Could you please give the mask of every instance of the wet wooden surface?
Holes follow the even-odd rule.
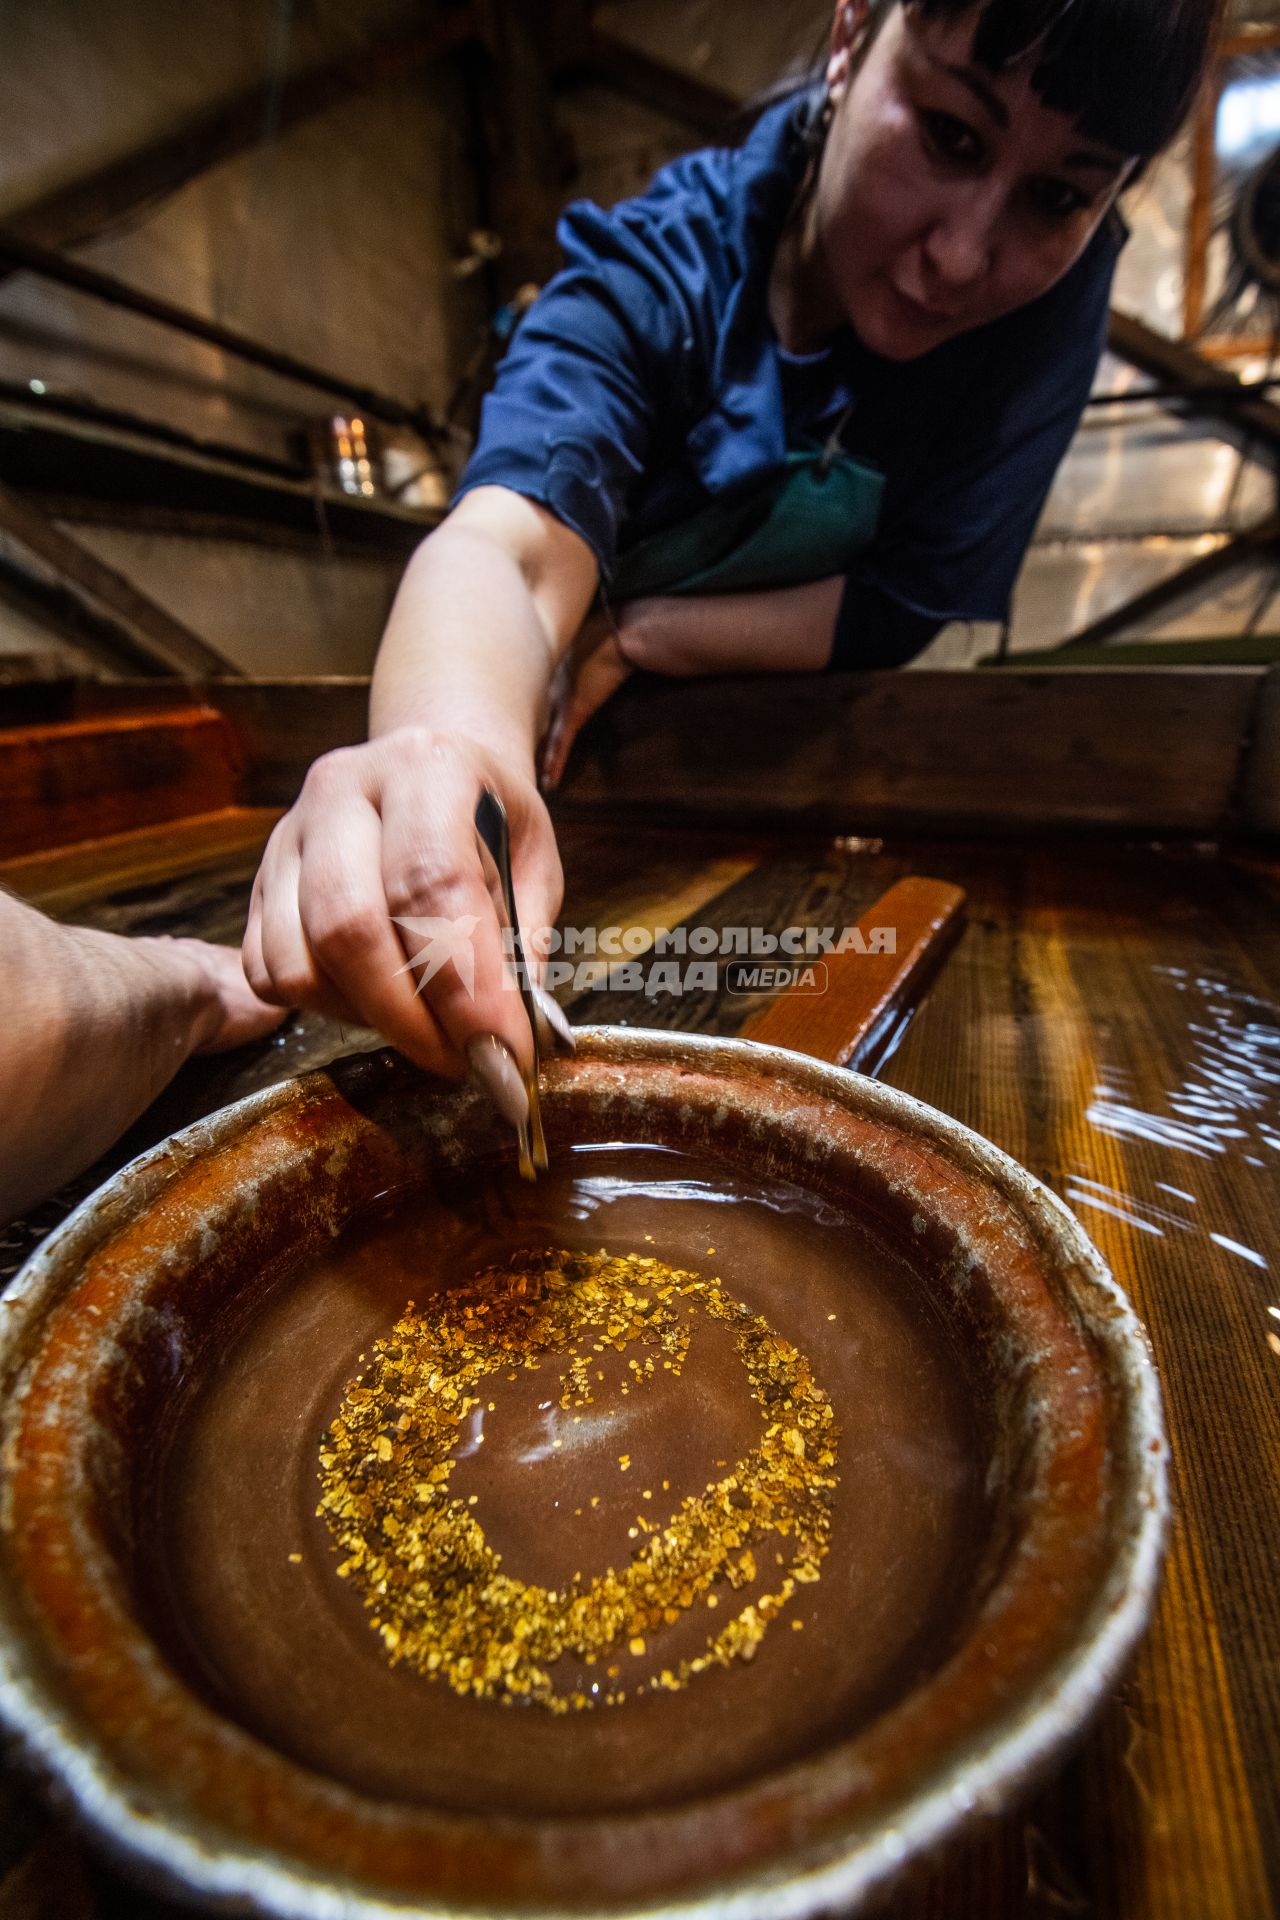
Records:
[[[1071,1914],[1114,1920],[1259,1920],[1280,1911],[1280,1186],[1280,871],[1265,855],[1230,860],[1207,848],[1096,843],[994,844],[800,841],[597,827],[578,822],[565,829],[566,923],[626,928],[848,926],[901,875],[920,872],[967,889],[968,927],[882,1077],[977,1127],[1072,1204],[1148,1322],[1163,1380],[1173,1447],[1175,1526],[1156,1624],[1126,1679],[1071,1759],[1015,1813],[980,1829],[885,1908],[892,1920],[1050,1920]],[[0,1920],[162,1918],[178,1910],[141,1896],[76,1846],[16,1789],[0,1834]],[[233,939],[244,910],[253,858],[243,846],[221,867],[161,876],[154,851],[137,881],[93,901],[78,893],[76,916],[124,931],[188,930]],[[293,1020],[281,1036],[234,1060],[194,1062],[112,1160],[211,1106],[360,1042],[321,1021]],[[678,997],[568,985],[560,991],[573,1017],[733,1034],[764,1001],[706,988]],[[10,1271],[75,1196],[62,1196],[0,1237],[2,1269]]]

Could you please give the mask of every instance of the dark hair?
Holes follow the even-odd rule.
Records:
[[[1170,143],[1196,100],[1214,41],[1222,0],[981,0],[973,47],[973,59],[996,75],[1032,61],[1031,84],[1044,103],[1077,119],[1087,135],[1123,153],[1150,159]],[[924,19],[953,19],[974,11],[975,0],[902,0]],[[886,11],[893,0],[876,0],[876,11]]]

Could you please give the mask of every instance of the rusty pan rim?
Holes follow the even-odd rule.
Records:
[[[1111,1476],[1123,1495],[1108,1531],[1116,1544],[1078,1635],[1052,1657],[1038,1699],[993,1712],[982,1734],[904,1795],[893,1823],[824,1841],[822,1859],[807,1858],[677,1896],[573,1907],[574,1920],[793,1920],[859,1905],[936,1848],[972,1814],[995,1815],[1025,1791],[1102,1703],[1150,1622],[1169,1524],[1168,1447],[1158,1377],[1145,1330],[1129,1300],[1073,1214],[1056,1195],[1001,1149],[948,1115],[892,1087],[792,1052],[745,1041],[640,1029],[578,1028],[579,1057],[618,1067],[656,1061],[738,1076],[763,1074],[904,1131],[977,1171],[1062,1251],[1061,1277],[1088,1331],[1105,1354],[1108,1381],[1120,1399],[1119,1445]],[[278,1920],[390,1920],[410,1912],[427,1920],[488,1920],[549,1912],[542,1903],[402,1900],[204,1828],[197,1821],[152,1813],[108,1752],[89,1749],[61,1713],[57,1694],[12,1628],[22,1607],[0,1562],[0,1723],[29,1762],[55,1785],[60,1801],[111,1851],[156,1882],[212,1908],[250,1906]],[[80,1262],[155,1196],[180,1167],[216,1149],[327,1077],[323,1071],[256,1093],[185,1129],[128,1164],[77,1208],[33,1255],[0,1301],[0,1415],[5,1469],[14,1443],[18,1385],[44,1315],[73,1283]],[[6,1525],[10,1501],[7,1472],[0,1487]]]

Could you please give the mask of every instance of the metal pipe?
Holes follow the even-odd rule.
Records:
[[[167,423],[48,388],[43,382],[14,382],[0,379],[0,427],[4,405],[17,405],[37,420],[42,416],[123,431],[129,435],[197,455],[202,459],[243,468],[250,474],[305,485],[312,477],[311,469],[300,461],[289,461],[251,449],[203,438]]]
[[[1087,404],[1090,409],[1106,407],[1134,405],[1145,402],[1164,402],[1174,400],[1212,400],[1215,408],[1225,403],[1231,405],[1243,403],[1254,397],[1264,395],[1280,387],[1280,376],[1247,383],[1239,382],[1218,384],[1208,381],[1196,384],[1172,385],[1130,390],[1123,393],[1091,395]]]
[[[432,445],[447,444],[452,437],[426,405],[408,406],[373,389],[266,346],[249,337],[50,250],[0,230],[0,262],[70,288],[112,306],[131,311],[158,324],[220,348],[228,354],[285,378],[339,396],[384,423],[410,427]]]

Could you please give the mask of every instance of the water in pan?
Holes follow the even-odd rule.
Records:
[[[983,1444],[960,1344],[908,1261],[826,1200],[663,1149],[622,1145],[571,1150],[535,1189],[503,1176],[430,1195],[352,1229],[325,1260],[273,1281],[179,1408],[143,1535],[154,1609],[163,1639],[208,1697],[274,1746],[321,1772],[382,1796],[462,1810],[539,1814],[636,1808],[717,1790],[852,1733],[935,1663],[962,1624],[963,1593],[984,1539]],[[698,1584],[678,1616],[600,1663],[555,1675],[559,1695],[613,1696],[609,1710],[550,1713],[535,1705],[464,1696],[440,1677],[391,1660],[359,1581],[338,1576],[345,1554],[318,1510],[320,1453],[350,1385],[413,1300],[420,1315],[514,1251],[550,1248],[642,1256],[713,1282],[808,1362],[840,1431],[828,1546],[817,1578],[793,1586],[747,1658],[708,1663],[676,1690],[651,1683],[694,1659],[729,1613],[781,1588],[793,1542],[771,1532],[751,1542],[755,1578]],[[494,1371],[457,1432],[448,1491],[475,1519],[505,1572],[550,1593],[625,1566],[650,1536],[749,1457],[767,1423],[727,1324],[682,1296],[684,1359],[679,1371],[630,1367],[639,1352],[602,1342],[588,1404],[565,1393],[561,1358]]]

